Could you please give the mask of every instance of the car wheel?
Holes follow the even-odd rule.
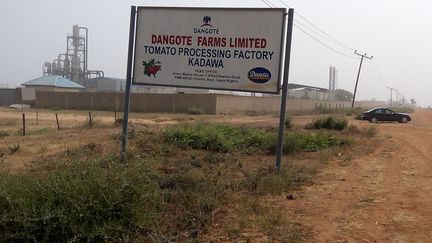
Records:
[[[379,122],[378,121],[378,119],[374,117],[372,117],[370,121],[370,122],[375,123]]]
[[[402,123],[407,123],[408,121],[409,120],[405,117],[404,116],[401,120]]]

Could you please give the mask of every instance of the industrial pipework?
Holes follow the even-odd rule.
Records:
[[[66,52],[58,55],[58,58],[50,62],[45,62],[43,66],[43,75],[55,75],[62,76],[76,82],[81,84],[85,84],[88,79],[95,77],[104,77],[104,72],[100,70],[88,70],[88,28],[75,25],[74,24],[72,34],[67,36],[66,47]],[[85,31],[84,35],[82,35],[81,31]]]

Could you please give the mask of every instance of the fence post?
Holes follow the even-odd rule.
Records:
[[[90,111],[89,113],[89,125],[91,129],[92,127],[92,116]]]
[[[22,119],[23,127],[23,131],[22,135],[25,136],[26,135],[26,131],[25,118],[25,113],[22,113]]]
[[[56,120],[58,131],[60,131],[59,120],[58,119],[58,115],[59,114],[55,113]]]

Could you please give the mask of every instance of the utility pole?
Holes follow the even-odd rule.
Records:
[[[390,98],[390,106],[393,106],[393,98],[392,100],[393,95],[392,97],[393,91],[396,91],[397,93],[397,90],[393,88],[389,87],[386,88],[390,89],[391,93]]]
[[[397,103],[398,94],[396,88],[395,91],[395,102]]]
[[[397,106],[399,104],[400,94],[401,93],[397,90],[395,90],[396,92],[396,98]]]
[[[363,61],[364,58],[371,59],[373,58],[373,56],[369,57],[368,58],[367,54],[359,54],[356,49],[354,53],[355,54],[359,56],[361,56],[361,60],[360,63],[357,77],[355,87],[352,103],[352,109],[354,109],[354,106],[356,95],[358,83],[361,70]]]
[[[387,87],[390,91],[390,106],[394,105],[392,103],[392,95],[393,89],[389,87]]]

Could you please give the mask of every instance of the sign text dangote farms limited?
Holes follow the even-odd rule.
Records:
[[[220,68],[224,68],[223,59],[228,58],[252,60],[271,60],[275,51],[269,51],[261,50],[267,47],[267,40],[263,38],[231,37],[233,38],[220,37],[216,37],[196,36],[198,37],[179,35],[151,35],[151,45],[144,45],[144,54],[169,55],[178,55],[188,57],[188,65],[191,66]],[[231,49],[213,49],[218,47],[223,48],[233,48]],[[187,47],[194,45],[200,47],[200,48]],[[212,49],[208,49],[207,47],[212,47]],[[249,50],[251,49],[259,49],[257,50]]]

